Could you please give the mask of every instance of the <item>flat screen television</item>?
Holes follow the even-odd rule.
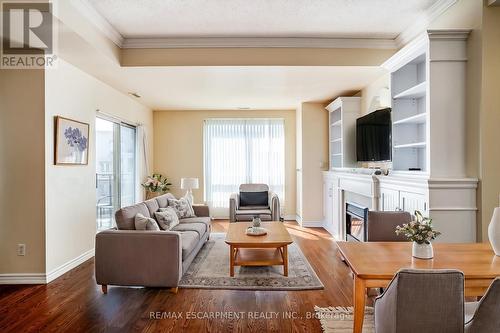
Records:
[[[391,134],[392,127],[391,116],[391,108],[380,109],[367,115],[357,119],[356,124],[356,144],[357,160],[361,162],[376,161],[389,161],[392,159]]]

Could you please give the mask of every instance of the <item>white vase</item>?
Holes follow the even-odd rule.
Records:
[[[433,257],[433,248],[431,243],[427,244],[426,243],[420,244],[416,242],[413,242],[412,252],[412,256],[416,258],[423,259],[432,259]]]
[[[500,256],[500,207],[498,207],[494,209],[494,210],[492,218],[488,228],[488,234],[489,240],[494,251],[497,256]]]

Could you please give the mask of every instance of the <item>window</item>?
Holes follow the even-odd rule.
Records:
[[[112,227],[113,223],[114,212],[122,207],[131,205],[135,203],[136,185],[136,128],[129,125],[101,118],[96,118],[96,189],[97,229],[104,229]]]
[[[284,119],[209,119],[204,122],[204,146],[205,200],[212,209],[214,216],[223,217],[228,216],[229,198],[231,193],[238,192],[239,185],[243,183],[266,183],[272,191],[277,193],[283,206],[285,188],[284,184],[285,176],[285,156]]]

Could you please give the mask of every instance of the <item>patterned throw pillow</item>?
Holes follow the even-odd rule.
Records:
[[[196,217],[195,213],[194,215],[194,210],[190,202],[185,198],[181,198],[179,199],[168,199],[169,207],[171,207],[176,211],[178,218],[183,218]]]
[[[160,208],[160,211],[156,212],[155,211],[155,216],[158,223],[163,230],[170,230],[180,223],[176,212],[172,207],[168,207],[166,208]]]
[[[134,221],[136,231],[137,230],[152,230],[159,231],[160,229],[156,221],[152,218],[147,217],[139,213],[135,215]]]

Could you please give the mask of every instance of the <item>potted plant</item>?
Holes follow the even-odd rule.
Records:
[[[433,249],[431,241],[441,234],[441,233],[435,230],[432,225],[432,218],[424,217],[420,211],[415,211],[416,220],[410,222],[396,227],[396,234],[405,236],[408,240],[413,241],[412,254],[413,257],[421,259],[433,259]]]
[[[168,186],[173,185],[169,182],[167,177],[164,177],[160,174],[153,174],[152,176],[148,176],[147,180],[141,184],[146,190],[146,199],[150,199],[160,195],[170,190]]]

